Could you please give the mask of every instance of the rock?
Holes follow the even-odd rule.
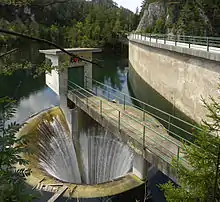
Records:
[[[144,14],[138,26],[137,31],[145,31],[147,27],[150,28],[155,24],[158,19],[164,17],[166,14],[166,8],[164,2],[152,2],[154,3],[150,3],[147,8],[144,12]]]

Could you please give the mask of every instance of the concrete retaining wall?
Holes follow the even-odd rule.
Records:
[[[202,58],[192,56],[153,47],[133,41],[129,41],[129,56],[130,64],[140,77],[154,89],[176,107],[198,123],[203,118],[207,112],[204,108],[201,100],[201,96],[208,100],[209,94],[215,98],[220,95],[218,89],[218,84],[220,76],[220,63]]]

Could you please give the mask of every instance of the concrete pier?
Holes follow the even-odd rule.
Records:
[[[45,58],[51,61],[52,65],[55,68],[49,72],[46,72],[45,76],[46,78],[46,85],[52,89],[60,98],[60,106],[63,111],[65,115],[71,132],[72,132],[72,118],[73,114],[72,109],[69,108],[67,103],[68,81],[68,68],[73,68],[80,67],[84,68],[84,88],[90,90],[88,89],[92,89],[92,64],[88,62],[78,60],[75,60],[68,55],[65,54],[65,53],[58,49],[50,49],[46,50],[41,50],[38,52],[45,54]],[[93,53],[97,53],[103,51],[99,48],[67,48],[66,51],[89,61],[92,61],[92,55]],[[62,66],[64,63],[68,67],[61,70]]]

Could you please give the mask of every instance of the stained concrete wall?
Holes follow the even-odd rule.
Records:
[[[204,117],[207,112],[204,108],[201,100],[201,96],[208,100],[209,94],[215,98],[219,97],[218,87],[218,83],[220,76],[220,63],[206,59],[179,53],[167,50],[157,48],[133,41],[129,40],[129,56],[130,64],[140,77],[161,95],[192,119],[198,122]]]

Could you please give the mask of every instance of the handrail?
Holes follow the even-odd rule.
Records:
[[[156,134],[158,138],[167,140],[168,141],[176,146],[177,146],[178,150],[178,159],[180,159],[180,158],[185,161],[185,159],[183,159],[179,156],[180,148],[182,148],[182,145],[181,145],[176,142],[175,142],[169,138],[163,135],[162,135],[156,131],[151,128],[150,128],[145,124],[139,120],[134,117],[131,116],[126,113],[125,114],[125,110],[120,110],[116,107],[113,106],[108,103],[110,102],[106,102],[104,103],[108,105],[112,108],[118,111],[119,113],[119,125],[120,123],[120,115],[121,113],[127,117],[128,117],[132,120],[143,126],[144,131],[143,136],[143,141],[145,141],[145,137],[149,138],[152,141],[161,146],[165,149],[167,149],[163,146],[157,142],[156,142],[153,140],[148,136],[146,136],[145,132],[145,128],[149,129],[151,131]],[[67,81],[70,83],[69,87],[74,90],[79,89],[76,91],[84,97],[87,98],[86,101],[88,106],[88,102],[94,103],[96,107],[102,108],[102,106],[100,106],[100,103],[97,103],[92,101],[88,99],[88,94],[90,96],[94,96],[94,93],[91,92],[78,85],[71,81]],[[184,139],[181,139],[185,141],[183,142],[188,142],[189,144],[198,148],[201,149],[198,145],[195,144]],[[82,93],[81,94],[81,90],[85,92],[87,95],[86,95]],[[103,102],[99,97],[99,101],[102,103]],[[77,87],[77,88],[72,87],[71,84]],[[130,130],[128,127],[124,126],[126,128],[129,130]],[[169,152],[173,153],[173,152],[169,150]],[[72,90],[71,92],[73,92]],[[141,134],[140,132],[139,134]],[[174,155],[176,155],[175,153]]]
[[[92,79],[88,77],[85,78],[91,80],[94,82],[103,86],[111,89],[118,93],[131,99],[141,104],[142,105],[144,105],[153,109],[169,117],[170,115],[170,117],[179,121],[189,126],[199,130],[201,131],[202,129],[197,126],[190,123],[175,116],[162,110],[155,107],[140,100],[136,98],[119,91],[113,88],[112,87],[102,83],[96,80]],[[140,108],[141,110],[145,110],[147,109],[144,109],[132,103],[130,103],[133,106]],[[128,103],[130,102],[126,102]],[[145,111],[147,112],[149,111]]]
[[[160,156],[158,157],[166,161],[170,163],[172,161],[170,161],[172,159],[168,159],[170,160],[168,161],[167,158],[165,160],[164,156],[162,156],[157,153],[154,152],[156,151],[154,151],[150,148],[146,148],[149,150],[153,153],[157,155],[158,156]],[[124,125],[126,128],[128,130],[133,133],[135,132],[127,127],[125,126],[127,125]],[[108,114],[104,112],[102,113],[107,115],[106,116],[107,118],[111,118],[108,116],[109,112]],[[186,160],[181,157],[178,157],[183,161],[184,161]],[[79,92],[78,91],[79,94],[84,96],[85,98],[86,96]],[[75,95],[77,97],[80,99],[79,96]],[[117,124],[117,121],[116,120],[112,120],[115,121]],[[89,101],[90,102],[94,103],[95,102]],[[157,147],[156,150],[158,150],[159,151]],[[175,155],[177,154],[172,153]],[[147,137],[149,138],[148,135]],[[98,106],[97,104],[96,106]]]
[[[153,132],[154,132],[158,135],[164,139],[168,140],[169,141],[177,146],[183,146],[179,144],[178,144],[172,140],[166,137],[165,137],[157,132],[150,128],[145,124],[141,122],[133,117],[123,112],[122,112],[124,115],[130,118],[134,121],[140,124],[140,125],[144,126]],[[93,96],[95,95],[91,93],[86,91],[85,89],[70,81],[69,82],[78,87],[82,90],[87,92],[89,94]],[[114,109],[119,111],[118,108],[114,107],[108,103],[105,103],[110,106]]]
[[[149,114],[153,116],[158,119],[162,120],[167,123],[175,127],[175,128],[180,130],[187,134],[192,136],[194,139],[195,137],[196,136],[191,133],[170,122],[169,122],[162,118],[134,104],[127,101],[127,102],[136,108],[137,108],[143,111],[144,112]],[[171,134],[180,139],[186,143],[196,146],[198,148],[199,148],[198,146],[187,139],[175,133],[168,128],[167,131]],[[109,87],[110,88],[120,94],[125,95],[130,98],[132,98],[132,97],[113,88],[112,87],[105,84],[99,82],[93,79],[90,80],[92,80],[106,87],[107,87],[107,91]],[[169,114],[171,116],[176,119],[183,122],[184,123],[188,124],[188,125],[198,129],[201,131],[202,131],[202,129],[185,121],[174,116]],[[123,101],[124,106],[127,100],[123,100],[119,97],[115,95],[113,96],[116,97],[120,99]],[[103,93],[101,96],[108,100],[108,96],[107,98]],[[165,112],[161,110],[161,112],[168,114],[168,113]],[[137,100],[139,99],[133,98]],[[152,107],[156,109],[158,108]],[[124,97],[123,97],[123,99],[126,98]],[[142,101],[139,102],[143,103]],[[150,104],[149,106],[151,106]],[[125,106],[124,107],[125,110]],[[97,86],[96,87],[97,89]]]
[[[169,151],[170,154],[176,155],[176,154],[166,148],[158,142],[157,142],[148,136],[144,133],[143,135],[145,136],[155,143],[156,144],[161,146],[159,147],[163,147],[165,150]],[[166,139],[170,142],[177,146],[178,150],[180,149],[181,145],[180,145],[176,143],[171,140],[168,140],[170,139],[165,137],[158,134],[162,137]],[[88,94],[94,96],[93,94],[87,91],[81,87],[76,84],[72,83],[73,85],[77,86],[77,88],[82,90],[86,92]],[[132,119],[145,127],[147,126],[143,124],[126,114],[122,112],[125,115],[131,118]],[[84,97],[85,98],[89,98],[86,95],[79,91],[76,92],[78,93]],[[101,105],[96,105],[98,104],[90,100],[85,102],[90,102],[95,103],[95,104],[97,107]],[[112,107],[113,109],[114,107],[111,105],[110,105],[106,102],[105,104],[107,104]],[[124,126],[129,130],[130,130],[126,125],[122,125]],[[159,134],[156,131],[152,130],[154,133]],[[75,90],[74,87],[71,86],[69,87]],[[109,111],[108,114],[104,112],[103,113],[104,115],[105,113],[108,117]],[[158,148],[153,148],[155,149],[161,152]],[[184,161],[186,160],[181,158],[181,157],[178,158],[182,159]],[[161,159],[162,157],[157,153],[157,154],[159,156],[160,156]],[[80,98],[76,95],[78,94],[75,94],[78,98]],[[130,131],[133,133],[134,133],[134,131]],[[152,151],[154,153],[151,149],[147,148]],[[136,129],[132,127],[132,128],[136,130]],[[114,109],[118,110],[117,109],[117,108]],[[173,159],[168,159],[171,160]],[[123,121],[122,119],[121,121]],[[139,134],[141,134],[140,132]],[[169,162],[170,164],[170,161]]]
[[[189,144],[193,144],[193,143],[187,139],[179,135],[178,135],[172,131],[168,129],[166,129],[167,131],[168,132],[182,141]],[[174,126],[178,129],[183,131],[184,132],[188,134],[190,134],[189,132],[179,127],[174,124],[170,123],[167,121],[167,123],[168,123],[173,126]],[[156,115],[152,114],[151,112],[145,111],[143,112],[147,112],[145,113],[149,114],[159,119],[161,119],[165,121],[165,120]],[[101,96],[104,97],[106,99],[108,98],[104,95]],[[150,120],[147,120],[152,123],[154,123]],[[139,109],[142,109],[140,108],[136,107]],[[197,145],[194,144],[196,147]],[[138,121],[140,122],[139,119]],[[116,95],[115,97],[117,97]],[[136,118],[135,120],[137,120]]]
[[[199,45],[204,46],[205,49],[206,47],[206,51],[209,52],[211,47],[215,49],[215,51],[220,48],[220,37],[208,37],[192,36],[176,35],[168,34],[164,34],[142,33],[134,33],[134,32],[130,34],[129,38],[134,38],[134,39],[146,41],[148,37],[150,42],[153,40],[154,43],[160,43],[162,42],[160,40],[164,41],[162,43],[166,45],[166,41],[173,42],[174,42],[174,46],[178,46],[178,43],[183,43],[182,46],[183,44],[187,45],[188,48],[193,48],[194,45]]]
[[[137,133],[137,129],[132,126],[127,127],[126,123],[124,126],[123,121],[124,123],[123,119],[120,118],[121,114],[125,116],[143,126],[143,134],[142,132],[138,132],[139,136],[143,135],[142,140],[143,138],[143,148],[147,147],[146,146],[146,138],[150,139],[154,144],[155,144],[170,152],[168,153],[176,156],[178,161],[181,160],[186,162],[187,163],[186,159],[180,156],[180,149],[181,149],[183,145],[179,144],[171,139],[161,134],[149,127],[147,125],[126,113],[125,114],[125,110],[121,109],[118,109],[118,107],[115,107],[108,103],[110,102],[106,102],[104,103],[119,112],[118,122],[119,126],[118,124],[119,129],[120,129],[121,124],[128,130],[133,133],[135,132],[129,128],[131,128],[136,130],[136,135]],[[88,106],[90,102],[91,103],[95,105],[96,107],[100,109],[101,113],[102,114],[106,114],[106,117],[108,117],[112,119],[109,115],[109,111],[107,114],[106,112],[102,110],[102,106],[103,100],[99,98],[99,102],[95,102],[91,100],[90,100],[88,96],[93,96],[95,95],[91,92],[80,86],[70,81],[67,82],[71,85],[67,85],[73,90],[70,90],[70,92],[75,94],[79,99],[81,99],[75,92],[87,99],[85,101],[85,102]],[[169,150],[162,145],[161,146],[160,141],[157,141],[146,135],[146,128],[156,134],[159,139],[163,139],[169,141],[169,142],[177,147],[177,155],[174,151]],[[165,154],[169,154],[164,151],[160,151],[159,147],[155,148],[153,146],[153,149],[159,151],[159,154],[151,149],[147,148],[161,158],[165,160],[163,154],[161,157],[161,153]],[[202,149],[197,145],[193,144],[192,142],[188,142],[189,144],[198,148],[198,149]],[[117,123],[117,116],[113,115],[116,119],[116,120],[113,121]],[[169,157],[169,162],[167,161],[169,164],[170,162],[170,155],[167,155],[168,159]]]

